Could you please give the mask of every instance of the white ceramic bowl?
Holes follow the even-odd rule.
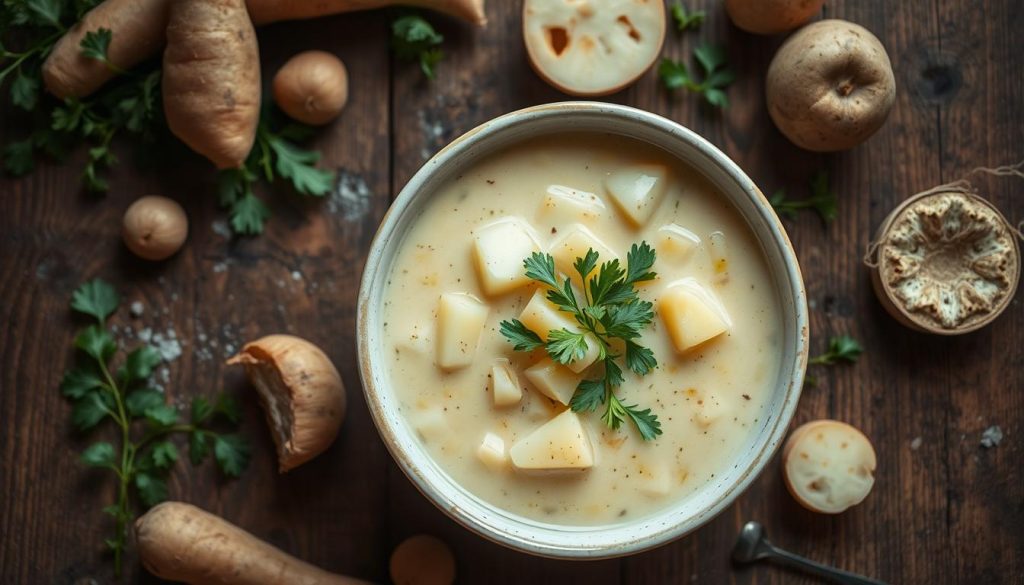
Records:
[[[369,410],[388,449],[411,481],[438,507],[467,528],[495,542],[530,553],[557,558],[596,559],[630,554],[657,546],[695,530],[726,508],[759,474],[781,443],[800,395],[807,358],[808,322],[804,285],[791,243],[771,206],[751,180],[725,154],[693,132],[665,118],[625,106],[590,102],[566,102],[533,107],[501,116],[470,131],[452,142],[424,165],[405,186],[384,219],[371,246],[358,296],[357,331],[360,373]],[[568,526],[543,523],[502,510],[464,489],[431,458],[402,414],[383,361],[381,306],[386,282],[401,242],[432,196],[449,179],[487,155],[515,143],[542,135],[586,131],[621,135],[655,145],[704,175],[733,205],[756,236],[772,274],[784,326],[779,375],[763,415],[732,466],[692,494],[654,515],[607,526]]]

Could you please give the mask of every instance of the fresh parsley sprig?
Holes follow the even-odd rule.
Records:
[[[436,66],[443,57],[443,53],[439,46],[445,38],[434,29],[432,25],[421,16],[410,14],[396,19],[392,24],[392,46],[397,56],[403,60],[418,61],[423,74],[429,79],[433,80],[436,76]]]
[[[835,336],[830,338],[829,343],[828,350],[820,355],[810,358],[808,362],[809,365],[831,366],[840,362],[852,363],[856,363],[864,351],[862,346],[852,337],[848,335]],[[818,382],[817,377],[812,375],[806,375],[805,385],[809,386],[816,386]]]
[[[695,10],[691,12],[687,10],[680,0],[676,0],[671,6],[671,13],[678,32],[684,32],[690,29],[698,29],[703,23],[706,17],[706,12],[702,10]]]
[[[658,70],[660,78],[667,89],[672,90],[683,88],[703,96],[710,105],[724,109],[728,107],[728,99],[724,90],[735,80],[735,74],[728,68],[725,50],[721,47],[713,46],[705,43],[694,49],[694,56],[703,73],[701,80],[697,79],[685,63],[663,57]]]
[[[80,331],[73,342],[78,352],[76,365],[65,373],[60,388],[64,396],[72,402],[71,422],[78,432],[89,431],[108,418],[116,424],[118,431],[116,442],[98,441],[86,448],[80,458],[84,465],[110,470],[118,479],[117,501],[102,510],[115,519],[115,533],[105,541],[114,554],[116,575],[120,575],[136,500],[145,508],[168,498],[167,477],[179,457],[178,447],[170,438],[175,434],[188,434],[190,461],[199,465],[212,451],[217,465],[226,476],[237,477],[248,464],[250,448],[241,436],[218,432],[211,425],[220,419],[236,426],[240,418],[240,408],[230,397],[222,394],[212,403],[204,397],[193,398],[190,418],[185,422],[176,407],[167,403],[164,394],[149,386],[147,381],[162,357],[152,346],[143,345],[127,353],[118,368],[113,368],[111,363],[119,348],[118,342],[106,327],[106,321],[120,303],[119,295],[111,285],[98,278],[80,286],[73,294],[71,306],[74,311],[92,317],[97,322]]]
[[[597,340],[598,360],[603,366],[603,377],[582,380],[569,403],[574,412],[591,412],[605,404],[602,420],[610,429],[618,429],[626,419],[632,422],[644,440],[652,440],[662,433],[658,417],[649,410],[622,402],[614,392],[624,381],[622,369],[616,360],[623,356],[627,368],[638,375],[645,375],[658,365],[653,352],[638,342],[641,330],[652,322],[654,316],[652,303],[639,299],[635,284],[656,278],[652,270],[656,257],[655,251],[645,242],[631,246],[624,269],[617,258],[598,265],[599,254],[591,248],[584,257],[576,259],[573,267],[583,284],[582,298],[578,297],[570,278],[557,274],[553,257],[548,254],[534,253],[524,261],[525,275],[547,287],[546,298],[561,311],[571,314],[579,325],[579,330],[560,329],[547,332],[546,340],[517,319],[502,321],[500,331],[513,345],[515,351],[531,351],[543,348],[552,359],[561,364],[567,364],[582,358],[589,349],[589,343]]]
[[[827,172],[823,170],[815,174],[810,183],[812,196],[808,198],[799,200],[787,199],[785,189],[778,189],[768,201],[779,214],[793,220],[801,209],[812,209],[818,213],[824,223],[829,224],[837,218],[837,208],[838,204],[836,195],[830,190]]]

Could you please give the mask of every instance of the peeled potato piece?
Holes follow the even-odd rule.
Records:
[[[538,290],[519,316],[520,321],[543,339],[547,339],[550,331],[565,329],[574,333],[579,333],[580,329],[567,313],[562,312],[546,299],[546,293]],[[586,333],[587,348],[582,358],[570,362],[565,366],[576,373],[582,372],[600,358],[600,341],[591,333]]]
[[[531,227],[521,219],[513,217],[506,217],[478,228],[475,233],[473,247],[480,284],[486,294],[492,296],[503,294],[529,283],[530,279],[525,275],[524,262],[532,253],[540,251],[540,247]]]
[[[539,75],[556,88],[570,95],[583,96],[598,96],[613,93],[634,82],[652,65],[660,52],[665,32],[664,3],[660,1],[616,0],[525,0],[523,11],[524,40],[531,63]]]
[[[437,365],[443,369],[450,370],[466,367],[472,363],[489,310],[487,306],[471,295],[464,293],[445,293],[439,298],[437,314]]]
[[[800,504],[815,512],[831,514],[840,513],[864,500],[873,487],[876,456],[870,441],[857,429],[845,423],[833,420],[817,420],[805,424],[793,431],[784,448],[782,457],[784,476],[789,491]]]
[[[642,227],[658,207],[665,192],[667,168],[660,165],[635,165],[610,174],[605,180],[605,188],[622,212],[632,224],[638,227]]]
[[[731,319],[717,297],[693,278],[689,277],[671,283],[659,299],[659,312],[677,351],[683,353],[728,331],[732,326]]]
[[[544,471],[567,470],[583,470],[592,467],[594,463],[594,456],[590,439],[577,414],[567,409],[513,445],[509,451],[510,458],[516,469]]]

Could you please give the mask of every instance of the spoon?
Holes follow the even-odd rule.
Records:
[[[735,563],[745,564],[764,559],[768,559],[783,565],[793,567],[842,585],[887,585],[882,582],[812,561],[803,557],[775,547],[768,539],[764,527],[756,521],[750,521],[743,526],[733,550],[732,557]]]

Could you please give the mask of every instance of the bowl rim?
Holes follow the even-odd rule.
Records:
[[[493,118],[459,136],[424,163],[402,189],[383,217],[367,254],[357,299],[356,328],[359,376],[371,418],[388,451],[406,476],[425,497],[452,519],[471,531],[491,541],[516,550],[540,556],[561,559],[606,559],[637,553],[671,542],[703,526],[733,503],[758,477],[780,447],[799,400],[808,359],[809,323],[806,292],[795,251],[781,222],[768,201],[749,177],[724,153],[701,136],[677,123],[652,113],[628,106],[592,101],[566,101],[528,107]],[[796,358],[780,408],[770,410],[763,424],[771,427],[759,451],[753,452],[740,475],[717,495],[711,505],[673,525],[618,542],[592,547],[559,546],[518,535],[520,531],[552,529],[583,532],[617,529],[651,519],[646,517],[607,526],[554,526],[521,517],[480,499],[462,487],[462,493],[448,494],[428,481],[416,459],[396,438],[398,422],[386,418],[380,394],[374,383],[367,315],[373,306],[373,284],[379,272],[389,270],[382,260],[392,242],[400,241],[403,234],[393,239],[401,215],[420,195],[431,196],[422,187],[447,166],[458,164],[459,158],[477,143],[518,124],[554,116],[571,116],[575,114],[611,116],[627,124],[652,126],[684,143],[709,159],[751,198],[755,210],[767,227],[770,237],[758,238],[764,246],[776,245],[786,268],[785,274],[776,276],[775,290],[788,289],[794,301]],[[496,530],[466,509],[480,504],[510,521],[519,522],[518,531]]]

